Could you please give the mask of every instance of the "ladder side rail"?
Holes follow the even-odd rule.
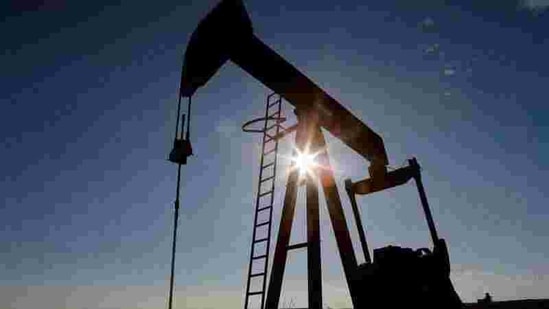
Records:
[[[265,131],[263,135],[260,163],[259,178],[256,199],[256,205],[255,209],[253,229],[252,236],[252,241],[250,253],[248,273],[247,279],[245,299],[245,303],[244,308],[248,309],[250,292],[250,285],[252,276],[253,260],[254,252],[256,241],[256,227],[261,196],[260,195],[261,185],[261,181],[263,172],[264,156],[265,158],[264,152],[266,137]],[[265,115],[264,130],[267,126],[267,118],[269,114],[268,108],[266,108]],[[267,99],[267,106],[268,106],[270,96]],[[262,298],[263,300],[264,291],[262,291]]]
[[[267,249],[264,267],[264,271],[265,275],[263,282],[262,290],[265,292],[268,273],[269,254],[270,248],[271,239],[272,223],[272,219],[274,203],[274,197],[276,177],[277,164],[278,146],[278,139],[275,139],[274,154],[274,160],[271,190],[272,193],[270,201],[270,205],[272,205],[269,211],[269,215],[267,233]],[[281,103],[282,99],[279,95],[276,101],[278,106],[277,110],[279,117],[281,114]],[[279,134],[280,128],[278,120],[275,120],[276,127],[275,131],[276,131],[275,137]],[[264,304],[265,296],[263,293],[261,305],[261,309],[264,309]],[[263,149],[262,154],[265,154],[265,149]],[[268,104],[267,110],[270,106]]]

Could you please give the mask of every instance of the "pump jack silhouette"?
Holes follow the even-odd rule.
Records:
[[[186,50],[181,78],[180,97],[190,97],[211,78],[226,61],[230,60],[267,86],[295,107],[298,123],[293,127],[296,131],[296,145],[299,150],[317,154],[317,160],[324,168],[315,169],[313,176],[305,178],[307,202],[307,243],[289,245],[298,187],[299,172],[294,169],[288,177],[284,202],[265,305],[266,309],[278,309],[283,276],[288,250],[306,247],[308,255],[308,307],[321,309],[322,295],[318,198],[319,183],[323,190],[347,284],[354,308],[391,308],[396,306],[410,308],[422,306],[444,308],[460,308],[462,304],[449,279],[450,269],[449,257],[445,241],[438,236],[421,180],[419,165],[415,159],[409,160],[409,166],[393,171],[387,171],[388,161],[382,138],[374,132],[313,82],[254,35],[251,22],[241,0],[223,0],[202,20],[192,35]],[[433,242],[433,250],[424,248],[416,250],[391,246],[374,250],[373,262],[369,255],[355,199],[355,194],[369,194],[404,184],[413,178],[416,183]],[[364,252],[367,257],[365,264],[358,265],[330,163],[323,134],[322,127],[370,162],[368,178],[355,182],[346,180],[346,190],[351,200]],[[187,151],[181,148],[180,153],[191,153],[190,140],[186,139]],[[263,291],[245,293],[264,296]]]

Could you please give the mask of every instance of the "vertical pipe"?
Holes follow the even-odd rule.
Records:
[[[174,276],[176,247],[177,235],[178,222],[180,197],[180,191],[181,169],[182,164],[180,162],[178,165],[177,179],[176,190],[176,197],[174,203],[175,212],[174,215],[174,224],[172,244],[171,260],[170,281],[169,291],[168,308],[172,309],[173,297]],[[179,130],[179,118],[181,106],[181,94],[178,97],[178,105],[177,112],[175,133],[174,140],[174,147],[176,147],[177,136],[179,132],[182,139],[185,122],[185,114],[182,115],[182,128],[180,133]],[[187,125],[187,135],[189,129]],[[189,103],[191,99],[189,96]]]
[[[438,242],[438,237],[436,229],[432,215],[421,179],[419,163],[418,165],[416,158],[414,158],[408,161],[410,165],[414,170],[414,178],[416,182],[417,187],[421,202],[425,215],[428,226],[433,243],[436,246]]]
[[[359,210],[357,205],[356,198],[353,187],[351,179],[345,179],[345,188],[349,197],[351,204],[360,239],[363,253],[365,258],[365,263],[371,263],[371,257],[369,253],[369,249],[368,248],[364,230],[360,216]]]
[[[176,247],[176,242],[178,222],[179,208],[179,195],[181,168],[181,164],[178,164],[177,184],[176,197],[174,204],[175,211],[174,218],[174,225],[173,236],[172,249],[171,270],[170,281],[169,296],[169,300],[168,309],[172,309],[173,294],[174,278],[175,259]]]

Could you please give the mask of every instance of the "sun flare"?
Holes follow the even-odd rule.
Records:
[[[313,154],[312,154],[305,152],[300,152],[300,151],[296,149],[296,154],[293,158],[292,156],[292,161],[295,163],[294,168],[298,169],[300,173],[300,176],[309,175],[313,175],[314,170],[318,165],[318,164],[315,160],[317,153]]]

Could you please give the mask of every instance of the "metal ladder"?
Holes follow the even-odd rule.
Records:
[[[262,132],[263,134],[259,176],[254,219],[253,231],[245,298],[244,308],[249,309],[249,300],[251,296],[261,296],[261,308],[256,309],[260,309],[264,308],[268,264],[269,260],[269,252],[270,242],[276,174],[278,143],[278,136],[282,128],[280,124],[284,119],[281,115],[281,106],[282,98],[274,92],[267,97],[265,117],[259,119],[264,120],[263,129],[249,132]],[[252,279],[257,277],[261,278],[261,290],[250,291],[250,287]],[[254,264],[263,261],[262,272],[252,273]],[[267,235],[258,239],[258,228],[267,226]],[[256,249],[260,243],[265,243],[265,248],[264,252],[256,252]],[[268,212],[268,219],[261,222],[258,221],[261,214]],[[268,173],[271,168],[273,173]]]

